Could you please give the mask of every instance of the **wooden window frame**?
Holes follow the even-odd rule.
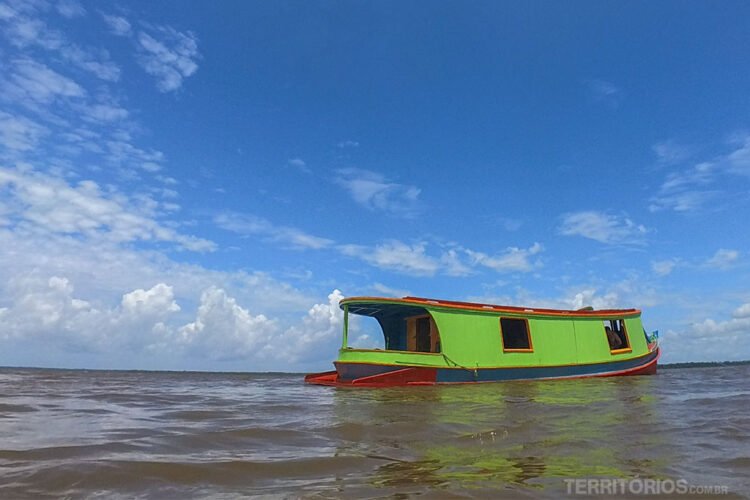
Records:
[[[442,351],[442,345],[441,338],[437,324],[431,314],[417,314],[419,315],[409,316],[404,318],[407,324],[406,339],[406,350],[397,352],[406,352],[418,354],[440,354]],[[416,321],[423,318],[429,318],[430,322],[430,330],[431,344],[429,352],[418,351],[409,349],[410,333],[410,324],[412,321],[416,330]],[[436,349],[438,344],[440,345],[440,349]]]
[[[531,333],[530,326],[528,318],[522,318],[502,316],[498,320],[499,329],[500,331],[501,343],[503,347],[503,352],[507,352],[511,353],[515,352],[522,353],[533,353],[534,351],[533,343]],[[505,347],[503,331],[502,326],[502,320],[505,319],[518,321],[522,321],[526,324],[527,341],[528,339],[529,348],[507,348]]]
[[[618,318],[614,319],[608,319],[602,321],[602,326],[604,334],[604,337],[607,342],[607,346],[611,354],[612,355],[628,353],[632,353],[632,346],[627,329],[626,323],[624,318]],[[617,348],[619,349],[613,349],[609,348],[609,339],[607,338],[606,331],[605,322],[609,322],[611,324],[612,321],[620,321],[622,325],[622,331],[625,337],[627,347]]]

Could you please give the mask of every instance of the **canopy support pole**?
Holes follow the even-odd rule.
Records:
[[[346,349],[348,345],[348,334],[349,312],[349,306],[345,304],[343,309],[344,311],[343,337],[342,342],[342,349]]]

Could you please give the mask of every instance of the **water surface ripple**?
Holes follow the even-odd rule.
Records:
[[[370,498],[424,496],[430,498],[517,497],[559,497],[566,494],[566,478],[682,479],[691,485],[724,485],[730,493],[720,498],[744,497],[750,490],[750,365],[725,367],[661,370],[658,376],[360,390],[305,386],[300,375],[87,371],[0,368],[0,498],[236,498],[241,497]]]

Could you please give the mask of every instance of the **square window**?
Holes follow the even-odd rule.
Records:
[[[500,318],[500,325],[503,348],[504,351],[510,351],[533,352],[528,323],[527,319],[504,318]]]
[[[620,319],[613,320],[605,320],[603,323],[607,341],[611,352],[621,352],[630,351],[631,349],[628,336],[626,330],[624,320]]]

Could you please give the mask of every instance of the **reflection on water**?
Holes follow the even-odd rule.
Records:
[[[400,388],[369,392],[363,397],[371,401],[369,405],[353,404],[350,391],[335,392],[337,418],[341,420],[357,420],[389,423],[389,429],[400,423],[404,426],[393,446],[394,450],[407,448],[412,456],[381,466],[371,481],[376,485],[398,486],[411,483],[466,488],[542,488],[546,485],[561,486],[561,478],[602,476],[615,478],[640,477],[662,478],[659,460],[648,458],[665,455],[660,448],[669,447],[663,435],[650,431],[657,427],[653,378],[641,377],[632,379],[580,380],[549,382],[517,382],[460,386],[437,386],[418,391]],[[361,444],[354,441],[338,449],[343,454],[356,453]]]
[[[565,492],[564,479],[581,477],[683,479],[694,485],[726,485],[736,496],[748,492],[750,471],[749,366],[724,368],[664,370],[658,376],[381,389],[340,389],[303,385],[299,375],[286,375],[0,370],[0,497],[218,497],[256,496],[381,497],[396,494],[446,496],[504,496],[556,497]]]

